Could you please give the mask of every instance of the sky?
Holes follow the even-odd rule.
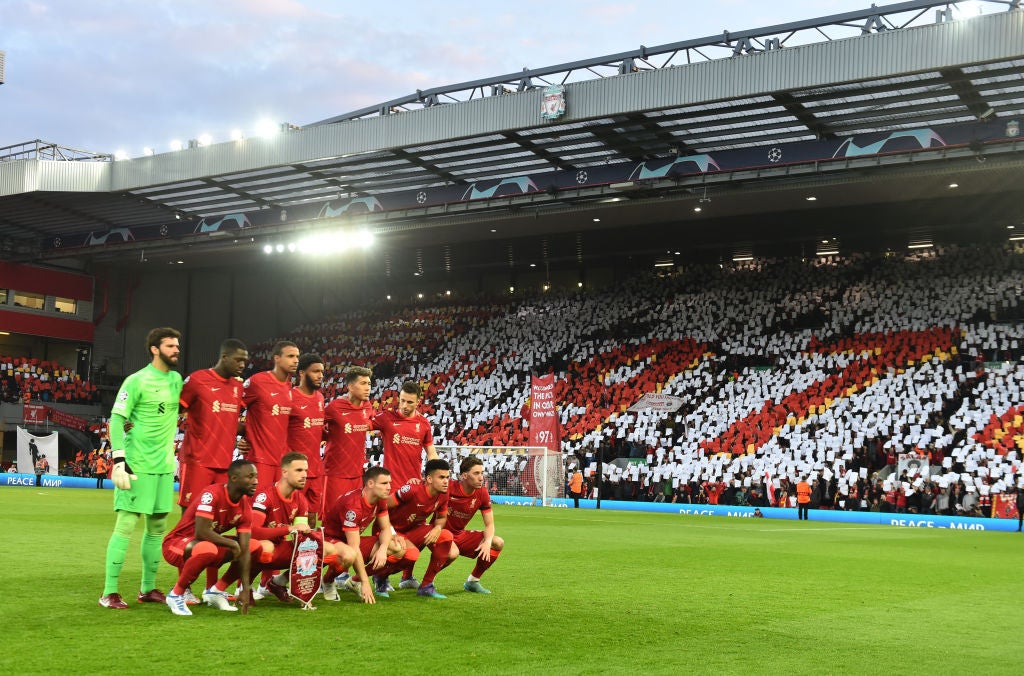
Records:
[[[166,153],[172,140],[185,140],[207,134],[216,142],[229,140],[233,129],[250,136],[261,119],[303,125],[426,89],[635,49],[766,26],[868,8],[871,0],[646,0],[626,3],[597,0],[477,0],[358,2],[335,0],[0,0],[0,49],[6,52],[6,83],[0,86],[0,147],[37,139],[97,152],[142,156],[144,146]]]

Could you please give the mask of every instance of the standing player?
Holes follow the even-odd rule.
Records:
[[[471,592],[487,594],[491,592],[480,585],[480,578],[499,556],[504,544],[503,539],[496,536],[489,493],[484,484],[483,462],[475,456],[470,455],[460,464],[460,479],[449,491],[449,513],[445,526],[453,535],[452,559],[458,555],[477,560],[475,567],[464,584],[464,589]],[[473,517],[478,509],[484,522],[484,531],[466,531],[465,527]]]
[[[165,595],[155,587],[156,572],[159,565],[161,541],[166,529],[166,518],[173,505],[174,439],[177,429],[178,402],[182,388],[182,378],[174,369],[179,360],[181,334],[176,329],[165,327],[150,330],[145,342],[152,363],[124,380],[112,408],[109,429],[112,452],[111,478],[114,484],[114,508],[117,514],[114,530],[107,547],[105,583],[99,606],[116,609],[128,608],[118,592],[118,585],[129,542],[140,516],[145,516],[145,529],[141,549],[143,568],[138,602],[165,602]],[[130,432],[125,432],[126,423],[131,423]]]
[[[325,410],[326,434],[327,443],[324,454],[325,486],[323,508],[324,513],[342,496],[351,491],[362,489],[364,466],[366,462],[366,436],[371,430],[372,406],[369,401],[372,371],[363,367],[350,367],[345,375],[347,393],[331,401]]]
[[[185,431],[179,455],[181,461],[179,503],[183,512],[190,503],[192,495],[209,485],[226,482],[228,465],[232,462],[237,436],[243,431],[238,422],[242,400],[242,383],[240,378],[248,359],[247,347],[238,339],[227,339],[221,344],[219,360],[214,367],[195,371],[185,379],[180,399],[180,406],[187,414]]]
[[[250,497],[255,493],[257,486],[257,470],[249,460],[239,459],[229,465],[227,483],[211,485],[202,490],[186,510],[176,527],[164,540],[162,548],[164,559],[181,571],[176,584],[165,599],[173,614],[188,616],[192,614],[186,603],[185,591],[195,580],[203,569],[231,561],[233,566],[239,566],[242,585],[240,596],[243,614],[248,608],[251,551],[260,551],[259,543],[250,539],[252,513]],[[227,611],[238,610],[228,602],[227,593],[213,588],[203,592],[203,600],[210,606]],[[222,534],[232,529],[236,529],[237,539],[226,537]]]
[[[393,530],[389,519],[387,501],[391,485],[391,474],[383,467],[369,467],[363,475],[363,488],[346,494],[340,498],[327,510],[324,520],[325,538],[348,546],[360,553],[355,562],[357,575],[361,584],[361,594],[365,602],[372,602],[374,591],[370,590],[368,574],[385,577],[417,559],[419,552],[415,548],[403,546],[393,538]],[[335,571],[330,571],[324,578],[325,598],[329,598],[328,592],[335,579]],[[376,534],[364,536],[360,534],[371,524],[375,524],[378,530]],[[378,588],[376,594],[383,597],[390,596],[386,590]]]
[[[373,429],[381,431],[384,455],[383,465],[391,472],[395,486],[401,487],[411,479],[422,477],[422,457],[425,450],[427,460],[439,458],[433,443],[431,423],[416,410],[422,398],[422,388],[416,381],[405,381],[399,394],[398,407],[380,412],[373,419]]]
[[[436,591],[433,581],[437,573],[450,562],[449,556],[453,539],[450,531],[444,529],[448,510],[448,487],[451,469],[445,460],[434,459],[427,462],[425,468],[425,480],[421,483],[407,483],[388,498],[389,517],[399,536],[419,550],[429,546],[431,553],[431,559],[421,585],[412,576],[412,563],[408,567],[409,578],[399,585],[404,588],[418,587],[417,595],[440,599],[447,598]],[[429,524],[425,521],[431,517],[433,521]]]
[[[292,391],[292,403],[288,426],[288,449],[295,453],[301,453],[307,458],[308,470],[303,491],[309,506],[309,527],[315,528],[323,499],[324,475],[320,449],[324,431],[324,397],[320,391],[324,376],[324,363],[319,355],[308,353],[299,356],[298,367],[299,383]]]
[[[388,409],[377,414],[373,419],[373,429],[381,431],[384,455],[383,466],[392,472],[394,486],[401,487],[412,479],[418,479],[422,476],[423,456],[425,450],[427,461],[438,458],[433,442],[431,423],[416,410],[422,398],[422,388],[416,381],[405,381],[399,393],[397,409]],[[400,588],[412,588],[416,587],[411,570],[404,570]],[[393,588],[388,582],[387,587],[390,592]]]
[[[262,480],[268,483],[277,482],[280,472],[280,460],[287,448],[288,424],[291,407],[292,386],[291,379],[297,368],[299,353],[297,346],[289,341],[280,341],[272,347],[274,367],[270,370],[254,374],[244,384],[243,400],[246,407],[245,435],[250,447],[247,457],[255,465]]]

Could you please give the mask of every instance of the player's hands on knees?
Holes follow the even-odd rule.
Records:
[[[491,560],[490,549],[490,543],[483,542],[476,550],[476,557],[483,561],[487,562]]]
[[[238,560],[240,556],[242,551],[240,546],[238,542],[230,539],[228,548],[231,552],[231,556],[232,560]]]
[[[428,546],[434,544],[437,540],[442,529],[434,527],[424,536],[424,544]]]

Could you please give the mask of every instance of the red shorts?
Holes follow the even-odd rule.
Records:
[[[370,535],[366,536],[360,536],[360,551],[365,562],[368,561],[374,546],[378,541],[378,535]],[[348,541],[346,537],[336,538],[325,535],[325,541],[333,543],[339,543],[348,546]]]
[[[281,477],[281,469],[280,464],[266,464],[253,461],[252,464],[256,467],[258,480],[261,486],[279,481]]]
[[[171,538],[165,539],[162,544],[162,553],[165,560],[171,565],[180,569],[185,563],[185,553],[189,544],[196,539],[193,537],[182,536],[184,537]],[[219,560],[223,561],[228,554],[229,549],[225,547],[217,546],[218,552]],[[258,542],[254,540],[250,541],[258,546]]]
[[[453,532],[453,542],[459,549],[460,555],[469,558],[477,558],[477,550],[484,538],[484,532],[476,530],[472,531],[468,531],[464,530],[457,533]]]
[[[188,462],[180,465],[180,481],[179,496],[177,504],[186,508],[190,503],[192,496],[208,486],[214,484],[227,482],[227,470],[222,470],[205,467],[197,463]]]
[[[319,513],[326,514],[336,501],[340,497],[353,490],[358,490],[362,489],[362,481],[361,477],[352,477],[326,476],[323,494],[323,502]],[[312,509],[313,503],[310,503]]]
[[[399,531],[398,534],[408,540],[411,544],[421,550],[426,546],[424,542],[425,537],[433,528],[432,524],[422,523],[405,531]]]
[[[310,511],[322,515],[322,511],[325,483],[326,478],[322,476],[314,477],[307,476],[306,483],[303,492],[307,500]]]
[[[293,540],[286,539],[279,543],[275,543],[272,560],[266,563],[259,562],[259,553],[253,555],[252,564],[252,570],[273,570],[288,569],[290,565],[293,553],[294,544]]]

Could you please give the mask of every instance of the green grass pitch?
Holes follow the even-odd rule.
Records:
[[[122,594],[132,607],[122,612],[98,608],[106,542],[113,525],[110,490],[1,488],[0,673],[344,673],[354,670],[371,674],[473,673],[477,674],[820,673],[1021,673],[1024,656],[1017,630],[1024,621],[1024,578],[1020,574],[1024,534],[943,530],[585,510],[495,507],[497,530],[506,540],[506,551],[484,578],[490,597],[467,593],[460,588],[472,564],[463,558],[439,576],[436,587],[450,598],[430,601],[403,589],[369,607],[344,592],[339,604],[317,599],[313,613],[264,599],[246,617],[197,606],[191,619],[173,616],[165,606],[136,604],[141,528],[134,537],[122,579]],[[173,584],[171,567],[162,566],[157,585],[167,591]]]

